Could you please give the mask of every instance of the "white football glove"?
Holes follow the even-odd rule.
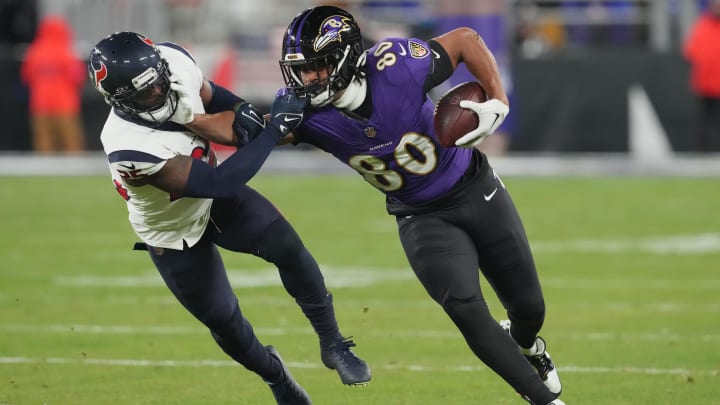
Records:
[[[478,117],[478,124],[477,128],[459,138],[455,143],[456,146],[467,148],[471,148],[476,146],[483,142],[487,136],[491,135],[502,123],[509,112],[509,107],[498,99],[492,99],[485,102],[480,103],[469,100],[462,100],[459,104],[460,107],[474,111]]]
[[[192,107],[192,97],[193,95],[191,89],[184,85],[175,77],[171,77],[172,81],[170,85],[172,91],[175,91],[177,98],[177,106],[175,111],[170,118],[170,121],[183,125],[190,123],[194,120],[194,115]]]

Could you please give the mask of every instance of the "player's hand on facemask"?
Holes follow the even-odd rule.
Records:
[[[462,100],[459,104],[460,107],[474,111],[478,117],[478,126],[473,130],[456,140],[455,145],[460,147],[471,148],[476,146],[483,142],[487,136],[491,135],[502,123],[509,112],[509,107],[498,99],[493,99],[480,103],[469,100]]]
[[[306,97],[300,97],[292,93],[287,93],[276,97],[271,108],[271,118],[269,123],[279,130],[282,135],[286,135],[300,124],[303,118],[303,113],[308,101]]]
[[[190,123],[194,120],[194,115],[192,107],[192,90],[178,80],[176,76],[171,76],[171,82],[170,86],[171,90],[175,92],[177,97],[177,106],[174,113],[170,118],[170,121],[183,125]]]
[[[249,102],[244,101],[234,104],[233,109],[235,112],[235,117],[232,126],[233,131],[237,137],[239,146],[243,146],[249,143],[265,128],[266,124],[263,114],[259,111]]]

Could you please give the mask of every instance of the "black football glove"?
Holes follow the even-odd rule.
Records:
[[[266,123],[261,112],[248,102],[244,101],[235,104],[233,107],[235,113],[235,117],[232,125],[232,129],[238,139],[238,146],[243,146],[251,142],[265,127]]]
[[[278,96],[274,100],[271,109],[271,117],[269,124],[278,129],[283,137],[298,126],[302,122],[304,110],[308,103],[307,98],[298,96],[295,94],[290,93]]]

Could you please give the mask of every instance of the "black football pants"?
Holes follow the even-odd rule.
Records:
[[[320,337],[321,343],[334,340],[340,336],[333,309],[332,297],[326,289],[322,275],[316,262],[289,223],[269,201],[246,185],[241,196],[230,200],[214,200],[210,222],[202,239],[196,244],[181,251],[148,247],[152,259],[166,284],[182,305],[210,330],[213,337],[221,348],[232,358],[267,381],[274,381],[280,374],[279,364],[273,360],[255,335],[249,322],[242,314],[236,297],[228,279],[224,265],[216,245],[231,251],[253,254],[277,266],[283,285],[290,295],[294,297]]]
[[[536,372],[520,352],[515,342],[499,325],[490,313],[480,288],[479,269],[502,302],[512,323],[513,335],[520,346],[531,347],[544,321],[545,305],[535,266],[523,225],[509,194],[500,180],[485,161],[471,181],[443,207],[427,213],[397,216],[400,238],[410,264],[418,278],[432,299],[439,303],[457,326],[474,354],[519,392],[538,404],[550,403],[555,397],[544,385]]]

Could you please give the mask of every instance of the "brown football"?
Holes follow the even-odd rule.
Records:
[[[477,102],[483,102],[487,101],[487,96],[483,87],[477,81],[472,81],[460,84],[447,91],[437,102],[434,112],[433,121],[434,128],[438,141],[445,147],[454,147],[456,140],[477,127],[478,123],[478,118],[475,112],[460,107],[458,103],[462,100],[469,100]]]

